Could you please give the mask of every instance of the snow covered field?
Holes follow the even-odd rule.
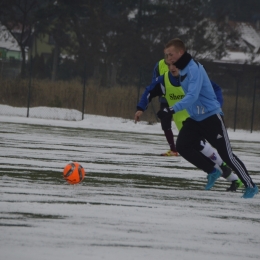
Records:
[[[9,116],[0,116],[0,165],[0,197],[0,259],[38,260],[101,259],[113,260],[118,259],[139,259],[143,260],[160,259],[202,260],[207,259],[260,259],[260,194],[249,200],[241,199],[242,191],[231,193],[224,192],[229,185],[223,178],[209,191],[205,191],[206,175],[180,157],[166,158],[157,156],[168,148],[159,125],[135,124],[127,120],[86,115],[83,121],[71,121],[28,118]],[[244,131],[229,132],[234,153],[245,163],[255,182],[260,186],[260,132],[251,133]],[[65,165],[72,161],[79,161],[87,172],[85,179],[80,185],[71,186],[62,179],[62,172]]]

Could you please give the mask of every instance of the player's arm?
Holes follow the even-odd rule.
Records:
[[[156,97],[165,94],[164,77],[165,76],[159,76],[161,77],[157,77],[155,81],[148,86],[143,93],[139,102],[137,105],[137,110],[140,110],[144,111],[147,109],[148,105],[154,97]]]
[[[159,76],[161,77],[157,77],[155,81],[145,89],[144,93],[143,93],[139,102],[137,105],[137,111],[135,114],[135,123],[138,121],[140,121],[140,118],[143,113],[148,107],[148,105],[154,97],[160,96],[164,94],[165,94],[164,77],[165,76]]]
[[[216,96],[219,103],[220,103],[221,107],[223,106],[223,99],[222,90],[219,85],[214,82],[211,80],[210,80]]]
[[[160,76],[159,71],[159,62],[157,62],[153,70],[152,82],[153,82],[157,79],[156,78]]]

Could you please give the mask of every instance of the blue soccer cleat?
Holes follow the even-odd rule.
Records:
[[[222,173],[217,169],[214,169],[214,171],[208,174],[207,178],[208,180],[206,187],[205,185],[205,190],[210,190],[214,185],[216,180],[220,177]]]
[[[245,191],[242,197],[243,198],[247,199],[249,198],[253,198],[258,192],[259,191],[257,186],[255,184],[254,187],[246,187]]]

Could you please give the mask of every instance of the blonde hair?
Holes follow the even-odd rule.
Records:
[[[181,50],[186,51],[186,47],[184,43],[181,39],[177,38],[173,38],[175,39],[171,39],[168,43],[165,44],[165,49],[170,47],[173,46],[178,50]]]

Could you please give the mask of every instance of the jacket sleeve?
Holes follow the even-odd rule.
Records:
[[[156,80],[156,78],[160,76],[159,71],[159,62],[157,62],[155,66],[153,71],[152,82]]]
[[[197,65],[196,65],[191,68],[188,68],[189,71],[184,75],[182,76],[189,77],[188,89],[187,90],[183,99],[178,102],[172,107],[175,112],[177,112],[186,109],[192,105],[198,98],[201,88],[202,77],[201,76],[198,71],[199,70]],[[186,74],[189,73],[189,75]]]
[[[165,94],[165,87],[164,80],[164,76],[159,76],[161,77],[157,77],[149,86],[148,85],[142,95],[140,100],[138,104],[137,105],[137,110],[145,111],[147,108],[150,101],[155,97]]]
[[[223,105],[223,98],[222,91],[219,85],[218,85],[214,82],[211,80],[211,83],[217,98],[217,99],[220,104],[222,108]]]

